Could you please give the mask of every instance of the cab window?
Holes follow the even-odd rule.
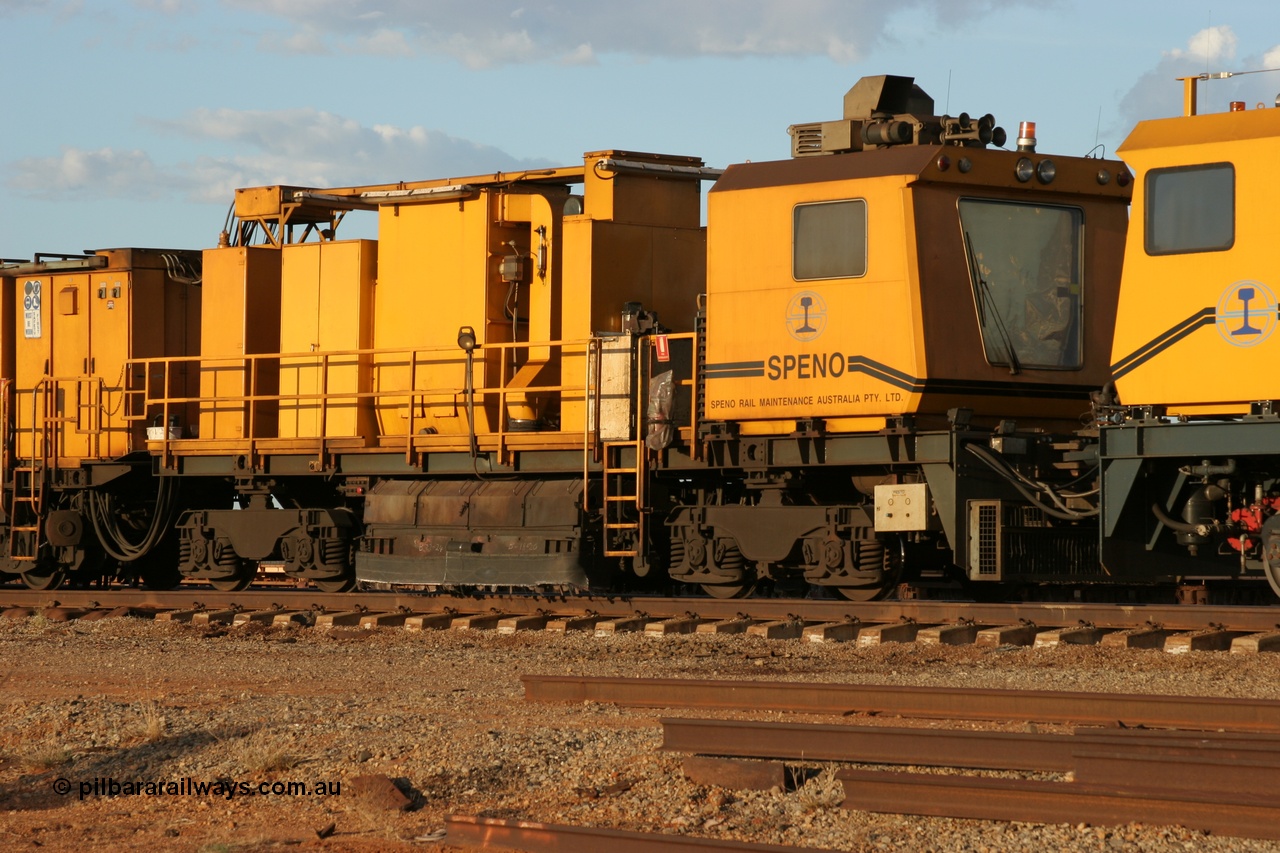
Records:
[[[977,316],[988,363],[1008,365],[1013,373],[1025,368],[1052,369],[1079,369],[1082,365],[1082,323],[1081,238],[1083,214],[1079,208],[1043,204],[971,199],[962,199],[958,205]]]
[[[805,280],[860,277],[866,273],[867,259],[867,216],[865,199],[849,200],[797,205],[793,213],[793,275],[796,280]]]
[[[1146,177],[1145,222],[1145,250],[1151,255],[1220,251],[1231,248],[1234,242],[1234,167],[1227,162],[1200,166],[1151,170]]]

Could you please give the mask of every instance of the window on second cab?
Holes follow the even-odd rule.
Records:
[[[1234,166],[1228,162],[1203,165],[1152,170],[1146,175],[1145,226],[1145,250],[1150,255],[1175,254],[1228,250],[1234,245]]]

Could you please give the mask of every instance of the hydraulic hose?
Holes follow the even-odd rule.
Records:
[[[1177,532],[1197,534],[1201,532],[1200,528],[1205,526],[1176,520],[1169,516],[1165,511],[1158,503],[1154,503],[1151,508],[1153,513],[1158,520],[1166,527]]]
[[[1061,520],[1076,521],[1096,516],[1101,512],[1097,507],[1087,511],[1078,511],[1067,509],[1060,509],[1047,505],[1024,484],[1016,473],[1006,468],[1006,464],[992,452],[977,444],[967,444],[966,449],[1012,485],[1022,496],[1047,515]],[[1038,487],[1047,494],[1053,495],[1052,490],[1042,484]]]
[[[148,527],[140,542],[131,542],[113,518],[111,497],[104,493],[89,491],[89,517],[97,538],[108,555],[122,562],[129,562],[142,558],[160,542],[171,524],[176,504],[177,484],[173,478],[161,478],[157,488],[155,508],[151,515]]]

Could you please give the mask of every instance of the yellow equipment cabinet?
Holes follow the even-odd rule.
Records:
[[[198,435],[202,439],[234,439],[274,437],[279,423],[279,382],[278,359],[251,357],[258,354],[279,354],[281,327],[281,254],[279,249],[258,247],[227,247],[205,250],[200,378],[201,405]]]
[[[700,159],[615,151],[587,152],[585,160],[582,213],[565,216],[565,273],[564,326],[566,338],[584,337],[601,332],[620,332],[621,308],[631,301],[657,313],[663,325],[674,332],[692,331],[697,298],[705,288],[705,232],[700,223],[701,194],[698,180],[687,179],[703,167]],[[671,166],[690,171],[666,176],[662,169]]]
[[[1280,109],[1253,109],[1140,122],[1119,149],[1137,176],[1113,351],[1113,368],[1120,401],[1126,405],[1159,405],[1172,414],[1246,414],[1253,402],[1280,399],[1280,378],[1271,366],[1280,363],[1280,335],[1276,335],[1280,270],[1276,262],[1272,213],[1276,205],[1274,170],[1276,141],[1280,134]]]
[[[374,342],[379,350],[374,373],[380,434],[403,435],[410,424],[409,399],[393,392],[410,386],[410,366],[404,348],[447,347],[422,356],[413,366],[412,387],[417,393],[412,419],[415,433],[466,435],[465,355],[453,345],[461,327],[474,329],[479,346],[472,379],[477,395],[475,432],[557,430],[581,435],[589,418],[582,391],[555,391],[560,386],[581,388],[587,381],[586,340],[601,332],[619,333],[624,305],[635,302],[658,311],[663,322],[674,330],[691,330],[704,278],[705,238],[699,223],[699,181],[705,177],[700,159],[603,150],[584,155],[584,165],[517,176],[485,176],[380,195],[378,276]],[[518,344],[568,341],[564,348]],[[573,184],[583,184],[581,196],[569,193]]]
[[[582,212],[564,217],[564,262],[563,337],[573,340],[604,334],[597,384],[602,386],[600,429],[604,439],[627,437],[630,428],[631,400],[623,407],[621,396],[632,391],[631,339],[623,333],[623,308],[630,303],[655,314],[664,328],[673,332],[693,332],[698,299],[706,288],[706,231],[701,225],[701,196],[698,175],[708,175],[700,159],[616,151],[599,151],[585,154]],[[589,424],[594,426],[592,408],[581,394],[566,392],[561,404],[562,429],[581,431]],[[584,376],[583,354],[565,351],[563,371],[567,384]],[[615,409],[609,398],[618,398]]]
[[[280,368],[280,438],[357,436],[374,437],[373,408],[370,396],[372,356],[352,351],[372,348],[373,300],[378,243],[371,240],[292,244],[281,248],[281,313],[280,348],[282,353],[330,353],[318,358],[282,358]]]
[[[461,326],[473,326],[480,346],[529,339],[530,301],[542,299],[539,340],[549,339],[552,267],[544,267],[544,281],[535,286],[529,277],[530,231],[509,219],[522,207],[525,217],[536,204],[544,214],[542,226],[551,229],[550,202],[540,195],[507,201],[506,191],[482,186],[473,190],[423,195],[381,207],[379,215],[379,263],[374,338],[376,348],[393,351],[375,356],[375,386],[381,393],[376,407],[381,435],[404,435],[410,426],[409,398],[394,395],[394,391],[411,389],[420,392],[413,416],[414,432],[467,434],[463,396],[465,356],[454,344]],[[514,356],[495,347],[476,356],[473,382],[476,388],[498,387],[504,358]],[[485,404],[477,408],[475,430],[481,433],[497,430],[497,397],[485,396]],[[407,349],[448,348],[413,360]],[[513,258],[504,281],[503,260]],[[515,372],[509,363],[505,368],[507,379]],[[550,234],[542,241],[543,252],[550,241]]]
[[[195,253],[113,248],[82,257],[23,265],[4,270],[15,288],[13,399],[15,452],[19,458],[43,460],[52,467],[74,467],[84,460],[116,458],[143,447],[147,422],[126,395],[124,387],[141,388],[146,381],[157,395],[195,399],[195,381],[188,365],[177,362],[151,376],[125,376],[125,360],[195,355],[199,349],[199,264]],[[170,410],[177,426],[184,429],[196,412],[184,403]]]

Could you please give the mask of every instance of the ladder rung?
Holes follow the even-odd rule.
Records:
[[[604,442],[605,453],[601,470],[603,477],[605,516],[603,530],[607,533],[632,533],[643,537],[644,519],[632,522],[611,521],[610,517],[616,518],[621,513],[612,507],[625,506],[639,507],[642,499],[641,479],[647,464],[642,443],[636,439],[623,442]],[[602,553],[607,557],[636,557],[642,552],[637,548],[625,548],[611,547],[606,544]],[[634,464],[626,465],[622,463],[623,451],[629,448],[635,453]],[[614,493],[620,486],[634,488],[636,493],[620,494]],[[635,477],[635,484],[625,481],[624,477]]]

